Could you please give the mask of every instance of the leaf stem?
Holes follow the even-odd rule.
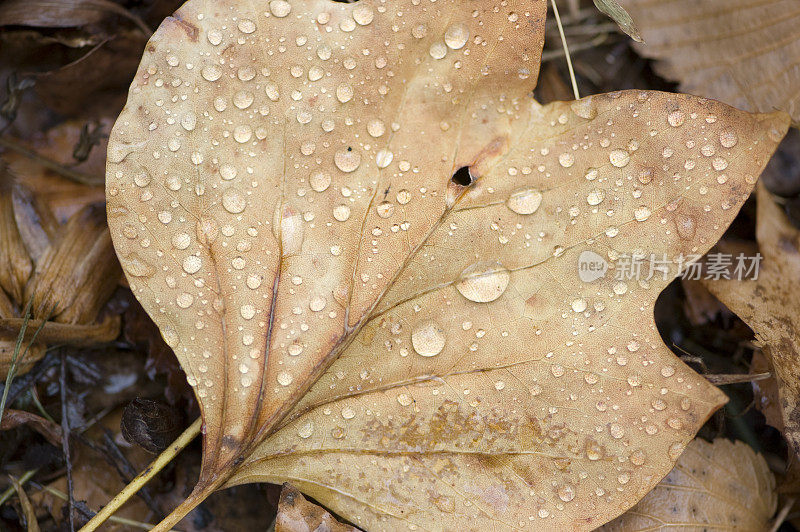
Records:
[[[580,99],[577,83],[568,47],[556,2],[555,0],[551,0],[552,5],[557,25],[561,39],[568,68],[573,91],[576,100]]]
[[[200,433],[202,419],[198,418],[164,451],[141,473],[136,477],[105,506],[82,528],[79,532],[92,532],[100,526],[151,479],[169,463]]]

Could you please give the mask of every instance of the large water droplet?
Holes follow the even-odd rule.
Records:
[[[510,210],[518,214],[525,215],[531,214],[537,211],[542,201],[542,194],[539,190],[530,188],[523,188],[512,193],[507,200],[507,205]]]
[[[470,301],[482,303],[494,301],[502,295],[508,286],[510,278],[510,272],[497,261],[480,261],[469,266],[461,272],[460,280],[456,283],[456,287],[461,294]]]
[[[223,193],[222,200],[222,204],[225,210],[233,214],[241,213],[246,208],[246,201],[244,195],[238,190],[234,188],[229,188]]]
[[[630,154],[624,150],[619,149],[615,150],[612,150],[609,155],[609,159],[612,165],[619,168],[627,166],[630,160]]]
[[[335,165],[342,171],[347,173],[355,171],[359,167],[361,160],[361,154],[351,148],[346,149],[340,150],[335,153],[334,158]]]
[[[466,43],[469,37],[469,29],[464,23],[457,23],[449,26],[446,30],[444,40],[447,46],[452,49],[455,50],[462,48]]]
[[[432,320],[424,320],[415,325],[412,332],[412,345],[415,351],[420,355],[426,357],[432,357],[438,355],[442,350],[445,344],[446,338],[444,330],[438,324]]]
[[[282,18],[287,16],[291,11],[291,6],[288,1],[282,0],[272,0],[269,4],[270,11],[275,17]]]
[[[354,20],[360,25],[367,25],[371,23],[374,18],[374,12],[371,6],[364,4],[358,4],[353,10],[352,15]]]

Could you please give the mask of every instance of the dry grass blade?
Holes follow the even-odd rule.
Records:
[[[40,530],[34,508],[18,480],[14,476],[9,476],[12,484],[18,495],[23,513],[26,526],[27,532],[39,532]]]
[[[33,298],[31,298],[26,306],[22,325],[16,341],[14,345],[13,353],[7,369],[2,397],[0,400],[0,423],[2,423],[3,415],[6,407],[6,403],[13,379],[16,375],[19,365],[24,361],[27,354],[35,344],[36,337],[43,328],[44,322],[35,330],[29,342],[24,341],[31,313]]]

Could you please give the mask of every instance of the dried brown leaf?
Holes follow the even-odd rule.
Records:
[[[800,71],[795,64],[800,52],[800,28],[797,23],[798,12],[796,0],[678,0],[666,2],[659,0],[618,0],[636,22],[647,44],[637,47],[643,55],[659,60],[658,67],[663,76],[680,82],[683,91],[717,99],[744,110],[768,112],[778,109],[788,112],[795,124],[800,123]]]
[[[26,248],[16,222],[12,189],[13,181],[5,166],[4,162],[0,159],[0,250],[0,291],[6,291],[10,302],[23,302],[25,287],[33,272],[33,263]],[[4,310],[5,304],[0,307],[0,317],[11,317],[6,315],[9,309]]]
[[[43,166],[36,161],[20,153],[8,150],[3,156],[19,182],[31,191],[37,200],[47,205],[57,220],[65,223],[70,217],[88,204],[104,201],[104,191],[102,186],[90,186],[75,182]],[[99,183],[103,181],[107,141],[103,138],[90,152],[86,161],[79,163],[71,157],[76,145],[80,142],[81,132],[86,122],[81,120],[68,120],[25,141],[24,147],[63,166],[92,177],[97,177]],[[98,121],[98,125],[108,134],[114,121],[106,118]]]
[[[2,423],[0,421],[0,430],[7,430],[21,426],[26,425],[35,430],[43,436],[53,445],[57,447],[61,447],[62,437],[62,428],[57,424],[33,413],[25,411],[12,409],[6,409],[3,413]]]
[[[275,532],[297,532],[305,530],[311,531],[322,530],[333,532],[358,532],[357,528],[340,523],[325,509],[305,499],[301,493],[289,483],[284,483],[281,492],[275,526]]]
[[[800,312],[800,232],[791,225],[782,210],[762,185],[758,192],[757,221],[757,239],[762,257],[758,279],[753,281],[739,281],[735,279],[703,280],[705,286],[752,329],[762,346],[762,350],[771,362],[778,383],[783,422],[782,430],[795,456],[800,458],[800,356],[800,332],[797,325]]]
[[[115,255],[106,221],[104,206],[90,205],[78,212],[61,228],[57,240],[45,253],[37,264],[35,274],[29,285],[27,297],[33,297],[32,316],[43,319],[51,318],[54,322],[80,324],[92,322],[117,286],[121,271]]]
[[[139,18],[133,15],[121,5],[110,0],[59,0],[55,2],[51,0],[5,0],[0,6],[0,26],[59,27],[77,27],[97,23],[111,15],[121,16],[130,20],[140,27],[145,34],[150,33]]]
[[[763,531],[770,529],[770,520],[777,507],[777,496],[775,490],[775,480],[764,458],[742,442],[717,439],[712,444],[698,438],[689,444],[672,471],[634,507],[623,515],[600,529],[605,532],[619,531],[629,532],[661,529],[674,530],[738,530]]]
[[[653,323],[653,302],[678,270],[644,283],[618,281],[609,275],[585,284],[578,277],[578,257],[588,250],[617,270],[619,256],[640,251],[672,255],[706,252],[735,215],[789,124],[785,114],[750,115],[710,100],[656,92],[628,91],[541,106],[530,97],[538,70],[546,2],[514,0],[498,8],[456,0],[340,3],[226,1],[213,4],[192,0],[161,26],[151,40],[109,142],[107,188],[111,234],[132,289],[182,363],[203,410],[205,437],[203,474],[193,495],[158,530],[170,526],[217,486],[257,481],[293,484],[360,527],[377,530],[413,526],[460,530],[538,526],[591,529],[620,514],[656,485],[724,396],[677,359],[664,345]]]

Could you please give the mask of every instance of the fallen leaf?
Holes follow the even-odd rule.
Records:
[[[60,0],[56,2],[49,0],[5,0],[0,6],[0,26],[59,27],[77,27],[97,23],[109,16],[120,16],[131,21],[141,29],[145,34],[149,35],[150,31],[141,20],[119,4],[109,0]]]
[[[705,252],[732,220],[789,124],[785,114],[748,115],[714,101],[659,92],[627,91],[541,106],[530,97],[538,73],[546,3],[515,0],[497,9],[460,0],[340,3],[271,1],[267,11],[261,2],[189,2],[161,26],[148,45],[125,107],[109,139],[107,178],[109,225],[130,286],[179,358],[202,408],[205,438],[203,471],[195,492],[156,530],[165,530],[218,486],[257,481],[290,482],[357,526],[376,530],[414,526],[457,530],[531,526],[592,529],[630,508],[664,476],[703,422],[726,397],[677,359],[663,343],[653,321],[655,298],[678,271],[640,283],[604,277],[581,283],[577,266],[581,254],[616,271],[620,256],[643,251],[673,255]]]
[[[622,531],[629,532],[662,529],[693,530],[744,530],[761,531],[770,529],[770,520],[777,508],[777,497],[775,489],[775,479],[763,457],[742,442],[718,439],[711,443],[696,438],[689,444],[672,471],[634,507],[614,521],[601,528],[603,532]]]
[[[59,425],[40,416],[26,411],[13,409],[6,409],[3,413],[2,422],[0,422],[0,430],[7,430],[21,426],[27,425],[47,439],[53,446],[60,447],[62,440],[62,431]]]
[[[637,46],[637,51],[656,60],[659,73],[669,79],[679,81],[683,91],[717,99],[744,110],[768,112],[778,109],[788,112],[796,125],[800,120],[800,70],[792,64],[800,54],[800,35],[797,23],[797,3],[793,0],[679,0],[668,2],[653,0],[618,0],[636,22],[647,44]]]
[[[298,532],[304,530],[312,531],[321,530],[333,532],[358,532],[357,528],[340,523],[327,511],[323,508],[305,499],[301,493],[289,483],[285,483],[281,491],[275,528],[275,532]]]
[[[771,362],[778,385],[782,410],[783,432],[795,457],[800,457],[800,381],[797,377],[800,371],[800,332],[797,327],[797,317],[800,312],[800,232],[790,224],[782,210],[774,201],[762,184],[758,191],[757,218],[757,240],[762,258],[757,280],[741,281],[735,279],[703,280],[704,285],[721,301],[754,331],[764,353]]]

